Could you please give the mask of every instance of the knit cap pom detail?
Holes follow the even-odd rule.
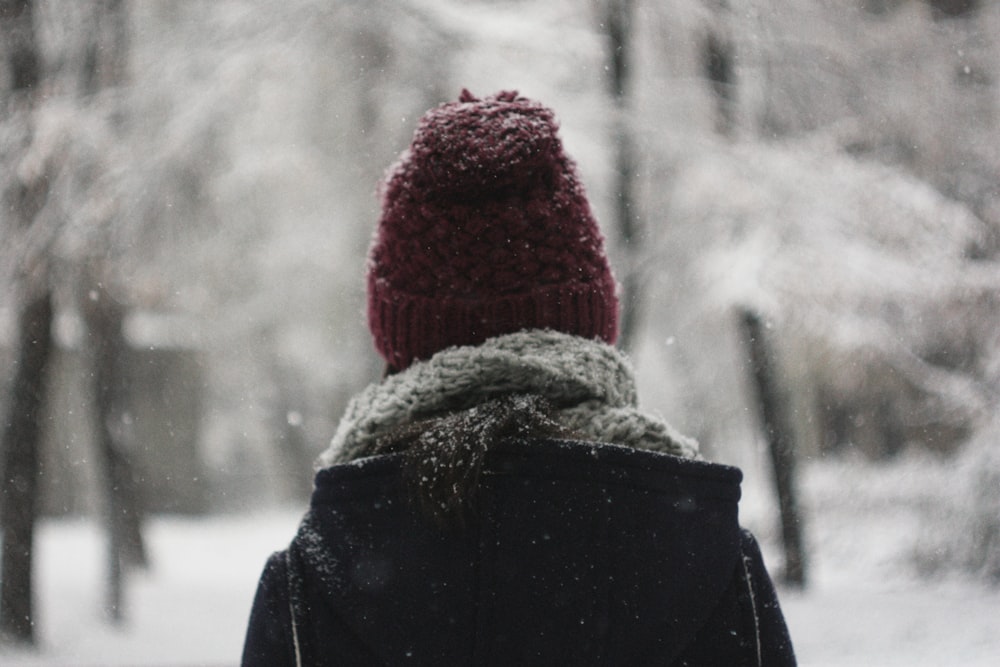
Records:
[[[515,188],[531,186],[536,180],[549,178],[558,165],[556,132],[558,127],[551,110],[518,95],[516,91],[507,91],[479,100],[465,89],[457,102],[445,104],[433,109],[422,118],[409,151],[409,164],[420,167],[408,174],[411,187],[420,188],[428,196],[471,199],[500,194]]]

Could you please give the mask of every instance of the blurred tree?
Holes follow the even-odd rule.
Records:
[[[72,284],[82,296],[79,309],[90,331],[89,346],[97,442],[106,480],[109,545],[109,616],[120,618],[121,563],[144,563],[145,557],[139,522],[138,488],[128,455],[123,383],[126,346],[122,327],[125,311],[115,287],[120,287],[118,264],[127,241],[120,238],[130,221],[123,221],[118,208],[122,193],[120,137],[125,115],[125,100],[117,89],[124,80],[128,26],[124,0],[101,0],[92,4],[60,7],[12,2],[3,3],[5,26],[11,26],[8,54],[13,91],[5,125],[12,130],[3,145],[10,153],[5,162],[12,167],[5,181],[5,194],[17,219],[8,222],[12,242],[4,248],[3,269],[11,271],[22,304],[21,328],[35,331],[33,339],[24,330],[20,337],[38,347],[39,331],[49,329],[53,315],[52,290],[59,286],[64,297]],[[22,467],[10,465],[4,480],[30,496],[30,516],[37,506],[38,445],[32,445],[30,457],[26,453],[30,438],[39,435],[37,423],[30,432],[15,424],[38,418],[45,351],[19,364],[11,405],[10,438],[20,449],[5,445],[5,454]],[[51,54],[44,58],[37,32],[50,35]],[[5,503],[6,515],[29,511],[15,509],[29,500]],[[18,397],[33,396],[36,403],[29,410]],[[42,69],[46,70],[44,96],[34,92],[40,88]],[[17,570],[30,580],[31,574],[29,564]],[[12,142],[13,131],[19,131],[24,137]],[[17,613],[17,619],[30,619],[30,614]],[[22,586],[11,576],[9,586]],[[45,315],[47,322],[34,321]]]
[[[137,478],[132,453],[135,447],[130,441],[126,361],[128,348],[123,328],[128,306],[111,290],[115,279],[114,258],[116,228],[131,222],[120,218],[113,202],[115,195],[96,188],[86,196],[113,201],[98,208],[101,213],[90,222],[93,227],[80,259],[83,287],[78,294],[87,329],[93,382],[96,438],[103,474],[108,543],[106,612],[111,620],[118,622],[124,618],[124,583],[127,567],[146,564],[146,552],[142,532],[141,486]],[[124,0],[100,0],[95,3],[84,49],[81,78],[84,102],[107,94],[101,114],[108,126],[108,141],[120,141],[125,115],[120,95],[115,94],[125,83],[128,41],[128,19]]]
[[[20,160],[32,137],[32,114],[37,102],[42,69],[33,21],[33,3],[29,0],[1,0],[0,8],[0,43],[4,44],[9,94],[6,101],[2,121],[19,137],[8,147],[13,153],[2,157],[8,168],[1,183],[4,206],[0,207],[3,223],[6,250],[17,253],[15,274],[19,332],[17,365],[2,443],[3,462],[2,497],[2,565],[0,569],[0,638],[33,645],[35,624],[32,580],[34,548],[34,528],[38,504],[37,500],[41,407],[45,391],[45,380],[52,344],[50,332],[53,318],[52,295],[45,249],[50,236],[36,222],[36,216],[46,199],[48,181],[45,169],[35,170]]]
[[[720,135],[731,136],[736,126],[736,103],[735,99],[736,87],[734,68],[734,57],[732,45],[716,31],[712,30],[705,37],[702,47],[703,68],[704,74],[711,84],[716,104],[716,130]]]
[[[766,436],[779,512],[784,555],[783,580],[797,587],[804,587],[806,583],[806,556],[803,535],[803,526],[796,480],[796,451],[800,449],[796,442],[794,425],[790,416],[792,402],[778,369],[773,346],[767,337],[766,328],[759,315],[751,310],[745,308],[739,313],[742,337],[750,360],[750,370],[755,388],[761,423]]]
[[[642,277],[639,269],[642,232],[635,189],[637,164],[637,154],[630,117],[632,73],[633,26],[634,0],[605,0],[602,9],[601,24],[606,34],[608,84],[614,108],[614,119],[612,129],[614,170],[613,174],[614,222],[619,247],[625,260],[621,272],[621,314],[619,344],[625,350],[632,351],[642,308]]]
[[[102,282],[91,278],[89,290],[83,300],[82,309],[87,327],[92,368],[91,374],[98,452],[103,470],[106,526],[108,541],[106,612],[112,621],[121,621],[124,617],[124,591],[125,575],[129,566],[146,565],[147,557],[142,532],[141,486],[136,476],[130,439],[127,378],[128,348],[123,331],[126,308],[112,296]]]
[[[928,0],[928,4],[932,7],[936,15],[942,17],[955,17],[964,16],[976,10],[979,4],[979,0]]]

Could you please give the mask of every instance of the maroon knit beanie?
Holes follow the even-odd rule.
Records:
[[[446,103],[427,112],[420,121],[410,147],[390,170],[382,191],[382,213],[368,264],[368,320],[377,350],[398,371],[449,346],[478,344],[491,337],[526,329],[550,329],[613,343],[617,335],[618,306],[614,281],[603,248],[603,240],[572,162],[563,151],[552,110],[510,91],[478,100],[464,89],[458,102]]]

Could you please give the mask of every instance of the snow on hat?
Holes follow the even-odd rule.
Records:
[[[550,329],[613,343],[617,335],[618,307],[615,284],[603,247],[603,240],[572,162],[563,152],[553,111],[510,90],[480,100],[463,90],[459,100],[433,108],[421,118],[410,146],[390,170],[382,189],[382,212],[368,262],[368,322],[377,350],[397,371],[450,346],[479,344],[488,338],[525,329]]]

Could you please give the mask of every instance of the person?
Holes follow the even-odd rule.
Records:
[[[738,524],[741,471],[700,459],[696,442],[679,434],[661,419],[638,410],[633,367],[616,347],[618,301],[602,238],[573,163],[563,151],[553,111],[512,91],[478,99],[464,90],[458,101],[437,106],[422,116],[411,144],[381,184],[381,215],[367,265],[367,317],[375,346],[387,363],[387,375],[352,398],[319,465],[310,506],[291,545],[268,560],[253,604],[243,654],[243,665],[793,665],[796,660],[776,595],[754,538]]]

